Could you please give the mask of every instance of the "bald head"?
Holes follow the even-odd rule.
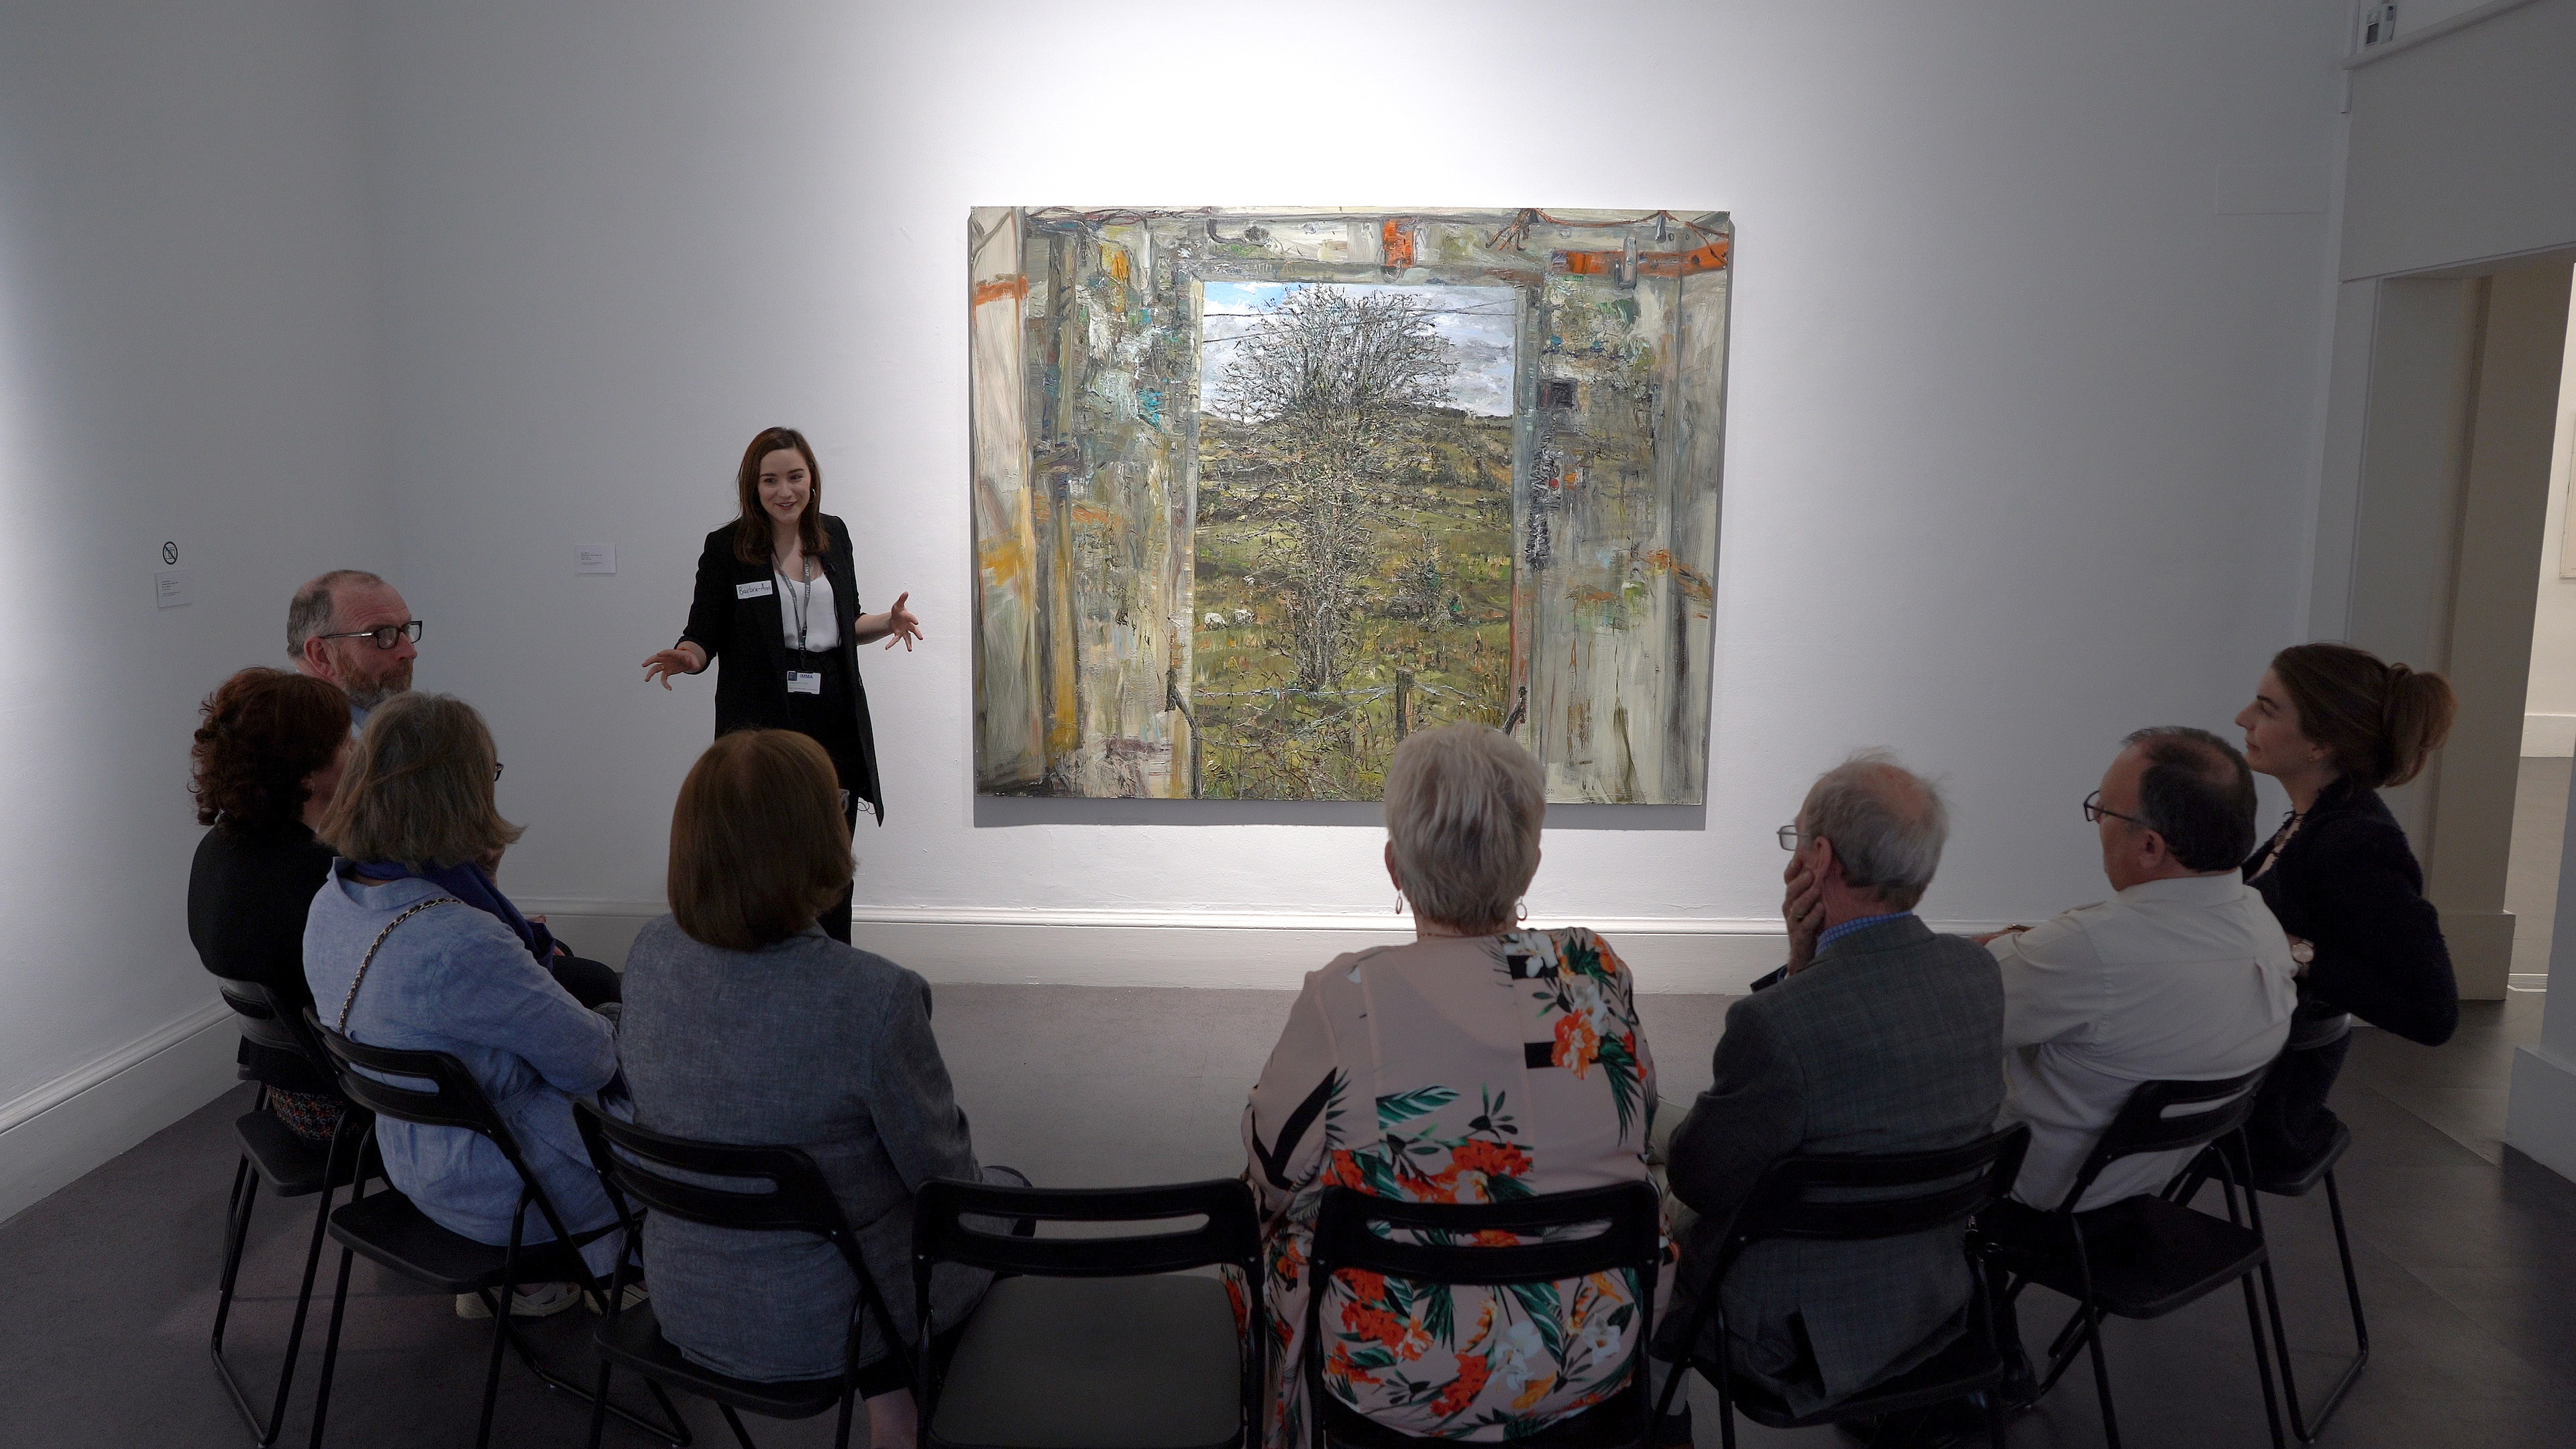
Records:
[[[1803,835],[1829,840],[1847,885],[1873,894],[1890,910],[1910,910],[1930,886],[1945,843],[1948,825],[1946,805],[1933,785],[1898,764],[1889,752],[1875,749],[1859,751],[1820,777],[1811,788],[1798,818]]]

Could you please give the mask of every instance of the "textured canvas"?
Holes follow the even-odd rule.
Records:
[[[1412,731],[1460,719],[1506,728],[1547,766],[1551,800],[1698,804],[1707,766],[1731,230],[1723,214],[1480,211],[978,208],[970,219],[977,787],[986,794],[1376,800],[1390,753]]]

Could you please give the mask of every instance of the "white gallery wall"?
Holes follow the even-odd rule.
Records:
[[[285,594],[316,558],[393,563],[377,357],[354,12],[329,2],[242,7],[20,0],[0,8],[0,487],[8,517],[0,579],[0,929],[0,1217],[201,1103],[231,1081],[235,1034],[184,934],[185,877],[199,830],[184,786],[196,702],[235,667],[282,660]],[[176,544],[194,602],[156,608],[163,544]]]
[[[2567,576],[2576,566],[2576,551],[2567,550],[2567,520],[2571,464],[2576,464],[2576,309],[2571,309],[2569,344],[2562,367],[2556,436],[2553,443],[2548,513],[2541,550],[2541,569],[2535,613],[2522,752],[2525,756],[2564,756],[2576,754],[2576,576]]]
[[[565,918],[656,910],[669,802],[711,725],[710,680],[648,690],[636,664],[681,628],[698,541],[731,514],[730,470],[756,428],[784,421],[818,441],[829,508],[851,519],[870,605],[909,588],[933,647],[867,658],[889,824],[860,828],[862,937],[940,976],[1290,984],[1343,934],[1392,924],[1371,808],[1164,802],[978,805],[971,793],[964,223],[970,205],[1290,202],[1731,209],[1739,226],[1710,796],[1704,810],[1558,810],[1529,909],[1654,937],[1652,985],[1712,990],[1761,968],[1776,917],[1779,825],[1813,774],[1855,745],[1886,744],[1949,781],[1958,829],[1926,911],[1945,921],[2029,920],[2104,891],[2077,807],[2125,730],[2170,721],[2225,728],[2271,651],[2301,636],[2346,7],[2334,3],[2195,4],[2136,14],[2034,3],[1936,7],[1484,4],[1251,7],[619,4],[363,6],[403,587],[429,628],[418,679],[485,707],[509,765],[503,807],[531,826],[504,884]],[[575,576],[576,543],[615,543],[616,576]],[[1312,936],[1185,929],[1250,923],[1318,927]]]
[[[25,0],[0,9],[0,483],[11,507],[0,652],[0,1017],[0,1214],[206,1098],[228,1080],[231,1033],[184,938],[186,736],[202,693],[240,664],[279,661],[287,590],[327,566],[381,568],[428,623],[418,680],[482,706],[508,763],[503,808],[531,826],[504,884],[603,952],[659,903],[669,802],[712,722],[708,679],[650,691],[636,664],[680,629],[699,539],[731,514],[730,469],[755,428],[789,421],[814,437],[874,606],[909,588],[932,647],[868,660],[890,823],[861,829],[863,938],[940,978],[1285,985],[1332,951],[1393,926],[1370,806],[983,802],[970,794],[964,220],[971,204],[1349,203],[1730,209],[1738,231],[1711,791],[1705,809],[1558,809],[1530,911],[1605,925],[1657,988],[1719,990],[1770,964],[1780,855],[1770,839],[1813,774],[1853,745],[1888,744],[1949,782],[1958,829],[1928,913],[1951,923],[2031,919],[2103,891],[2077,807],[2123,731],[2153,722],[2225,725],[2273,648],[2303,635],[2347,8],[2336,0],[2185,4],[2136,15],[2038,0],[1939,7],[1476,3],[1243,7],[582,2],[513,7],[346,0],[208,9],[140,0]],[[194,602],[153,607],[163,542],[178,544]],[[581,543],[615,543],[618,574],[575,576]]]

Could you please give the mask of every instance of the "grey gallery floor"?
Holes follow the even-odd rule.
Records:
[[[2576,1188],[2499,1144],[2511,1045],[2534,1039],[2542,996],[2518,993],[2509,1003],[2469,1005],[2456,1040],[2432,1052],[2365,1030],[2336,1100],[2358,1138],[2342,1170],[2377,1356],[2325,1442],[2343,1446],[2576,1445]],[[248,1441],[204,1357],[218,1265],[219,1220],[234,1161],[231,1119],[247,1107],[247,1089],[222,1098],[0,1228],[0,1444],[56,1446],[238,1446]],[[1239,1171],[1239,1105],[1291,1001],[1287,993],[950,986],[937,993],[937,1028],[983,1154],[1048,1182],[1083,1185],[1184,1179]],[[361,1265],[334,1409],[334,1444],[449,1446],[470,1442],[486,1326]],[[2109,1343],[2130,1444],[2208,1448],[2262,1443],[2240,1299],[2223,1293],[2165,1322],[2115,1325]],[[2304,1370],[2319,1382],[2343,1330],[2323,1202],[2296,1202],[2268,1212]],[[260,1213],[232,1339],[253,1374],[272,1372],[308,1216],[292,1209]],[[1667,1096],[1685,1100],[1703,1087],[1724,997],[1649,997],[1644,1012]],[[513,1366],[504,1378],[500,1443],[577,1444],[584,1416]],[[2090,1391],[2078,1375],[2011,1432],[2017,1446],[2091,1445],[2101,1441]],[[570,1314],[540,1324],[538,1337],[556,1356],[577,1361],[588,1318]],[[764,1445],[828,1444],[828,1421],[753,1429]],[[689,1404],[703,1443],[726,1442],[713,1412]],[[1702,1387],[1699,1441],[1718,1442]],[[2054,1323],[2045,1308],[2027,1326],[2035,1337]],[[1833,1444],[1833,1430],[1812,1430],[1800,1442]],[[1751,1430],[1748,1445],[1793,1438]],[[610,1445],[647,1442],[612,1428]],[[299,1405],[288,1442],[303,1442]]]

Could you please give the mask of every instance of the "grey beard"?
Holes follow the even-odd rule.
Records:
[[[374,685],[347,691],[347,698],[359,709],[372,711],[397,694],[409,691],[407,685],[398,685],[388,682],[381,682]]]

